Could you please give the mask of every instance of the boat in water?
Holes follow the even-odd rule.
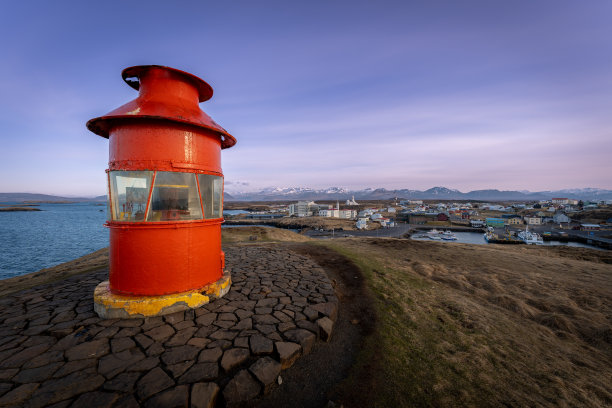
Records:
[[[484,240],[487,242],[489,242],[497,239],[497,235],[494,232],[494,231],[493,227],[488,227],[486,231],[483,235]]]
[[[525,230],[526,231],[523,231],[519,232],[517,236],[521,240],[526,244],[542,245],[544,242],[542,238],[542,236],[535,232],[529,231],[527,226]]]
[[[427,232],[427,237],[432,240],[441,240],[440,231],[439,231],[435,228]]]
[[[523,240],[514,236],[511,232],[507,230],[503,232],[498,230],[497,232],[493,227],[488,227],[484,235],[484,239],[487,243],[504,244],[523,244],[524,242]]]
[[[432,229],[426,233],[426,237],[432,240],[436,240],[453,241],[457,240],[457,238],[454,233],[448,230],[446,231],[439,231],[436,229]]]
[[[457,238],[455,234],[448,230],[445,231],[440,233],[440,236],[442,240],[449,241],[456,241],[457,239]]]

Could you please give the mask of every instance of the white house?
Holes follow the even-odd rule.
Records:
[[[358,217],[367,217],[371,216],[374,212],[374,211],[370,209],[366,209],[364,210],[363,210],[358,213]]]
[[[525,215],[524,220],[527,225],[541,225],[542,223],[542,218],[538,216],[526,216]]]
[[[367,227],[367,218],[359,218],[356,224],[356,228],[360,230],[368,228]]]
[[[318,211],[318,215],[322,217],[329,217],[347,219],[352,219],[356,217],[356,211],[351,209],[340,209],[334,208],[336,209],[322,209]]]
[[[569,223],[571,220],[568,216],[561,212],[558,212],[554,214],[553,218],[553,222],[557,224],[564,223]]]

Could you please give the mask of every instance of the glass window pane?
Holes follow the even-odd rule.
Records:
[[[222,202],[223,182],[223,178],[215,176],[214,179],[214,183],[213,197],[214,195],[213,204],[213,216],[216,218],[222,218]]]
[[[222,214],[222,204],[223,182],[223,177],[205,174],[198,175],[200,187],[200,191],[204,210],[204,218],[207,219],[221,218]]]
[[[115,221],[127,221],[131,222],[144,221],[146,206],[150,189],[153,171],[111,171],[110,175],[112,210],[112,219]]]
[[[107,173],[107,200],[106,211],[107,221],[112,221],[111,207],[110,205],[111,201],[111,197],[110,190],[111,192],[110,179],[110,174]]]
[[[202,219],[202,216],[196,181],[195,174],[191,173],[165,172],[157,172],[154,185],[147,221],[167,221],[190,220]]]

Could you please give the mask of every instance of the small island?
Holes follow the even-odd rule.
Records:
[[[0,212],[7,212],[26,211],[42,211],[41,209],[28,206],[12,206],[8,207],[0,207]]]

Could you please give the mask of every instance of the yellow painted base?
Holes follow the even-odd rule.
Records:
[[[101,282],[94,291],[94,309],[100,318],[139,318],[164,315],[183,310],[198,308],[228,293],[231,285],[231,277],[229,271],[224,271],[223,276],[217,281],[197,290],[160,296],[124,296],[111,293],[109,281]]]

